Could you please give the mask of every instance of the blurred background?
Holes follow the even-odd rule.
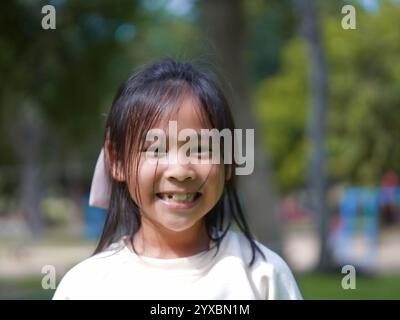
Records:
[[[2,0],[0,7],[0,299],[50,299],[55,291],[42,289],[43,266],[54,266],[58,282],[68,269],[93,253],[106,213],[87,205],[93,171],[102,143],[106,116],[118,86],[139,66],[167,57],[202,63],[219,74],[223,81],[239,128],[256,128],[255,172],[251,176],[241,177],[240,188],[250,223],[258,239],[284,256],[293,270],[305,299],[400,299],[400,111],[400,1],[392,0],[315,1],[311,0],[85,0]],[[349,264],[356,269],[356,289],[342,289],[342,267]],[[48,4],[55,8],[56,29],[42,29],[42,21],[48,12],[41,9]],[[353,5],[354,11],[341,10],[346,5]]]

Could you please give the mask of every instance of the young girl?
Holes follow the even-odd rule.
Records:
[[[95,184],[104,181],[101,187],[107,191],[107,183],[110,182],[110,196],[107,200],[107,192],[101,196],[108,211],[103,233],[93,256],[80,263],[69,271],[61,281],[53,298],[58,299],[301,299],[301,295],[292,274],[287,265],[278,255],[254,240],[244,217],[235,187],[235,163],[191,162],[174,161],[181,152],[182,141],[167,129],[170,121],[176,121],[178,133],[184,129],[192,129],[200,134],[201,129],[234,130],[234,125],[227,101],[213,77],[192,64],[168,60],[145,67],[132,75],[122,86],[113,102],[106,125],[104,152],[106,175],[101,175],[101,164],[96,166]],[[152,128],[163,128],[169,138],[178,142],[174,144],[169,143],[166,148],[161,143],[155,148],[151,147],[146,135]],[[191,149],[191,158],[214,152],[209,148],[200,144]],[[220,144],[221,158],[225,158],[223,143]],[[238,232],[229,229],[234,222]]]

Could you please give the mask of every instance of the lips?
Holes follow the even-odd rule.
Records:
[[[201,193],[197,192],[161,192],[156,194],[157,198],[166,206],[171,209],[190,209],[194,207],[198,202],[199,198],[201,197]]]
[[[164,193],[157,193],[156,196],[161,199],[167,202],[186,203],[190,203],[194,201],[202,195],[198,192],[188,193],[180,193],[168,192]]]

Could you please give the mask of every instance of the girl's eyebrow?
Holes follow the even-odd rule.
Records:
[[[205,141],[208,142],[211,137],[209,134],[205,133],[203,133],[199,130],[194,134],[190,134],[185,136],[185,140],[182,140],[176,141],[180,143],[178,144],[183,144],[187,142],[189,137],[189,142],[191,138],[192,139],[197,138],[197,142],[201,143]],[[151,140],[147,140],[144,142],[144,146],[146,146],[146,147],[152,144],[156,144],[160,143],[160,139],[156,138],[158,139]],[[167,146],[169,145],[169,141],[170,135],[169,135],[166,133],[165,132],[164,139],[165,137],[165,142]]]
[[[195,134],[191,134],[184,137],[187,139],[177,141],[178,145],[182,145],[186,143],[195,137],[197,138],[196,142],[202,144],[205,140],[205,142],[210,143],[209,140],[210,139],[209,135],[205,134],[202,135],[200,131]],[[143,145],[144,148],[148,148],[151,145],[158,145],[160,142],[159,138],[154,140],[146,140]],[[165,134],[165,147],[169,149],[169,137],[171,137],[167,134]]]
[[[178,143],[178,145],[182,145],[190,141],[196,138],[197,139],[196,142],[197,144],[201,144],[205,142],[209,144],[210,142],[210,136],[206,134],[202,134],[199,132],[196,133],[198,134],[190,134],[186,136],[185,135],[185,140],[181,140],[177,141]],[[169,145],[169,135],[166,135],[166,144]]]
[[[200,132],[198,132],[195,134],[186,135],[185,138],[188,138],[197,137],[198,141],[199,140],[203,137],[209,137],[209,135],[207,134],[203,134]],[[164,136],[168,139],[169,139],[169,135],[167,134]]]

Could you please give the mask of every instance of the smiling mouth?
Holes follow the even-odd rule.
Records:
[[[168,203],[191,203],[197,200],[201,195],[201,193],[197,192],[193,192],[195,193],[156,193],[156,196],[162,200]]]

